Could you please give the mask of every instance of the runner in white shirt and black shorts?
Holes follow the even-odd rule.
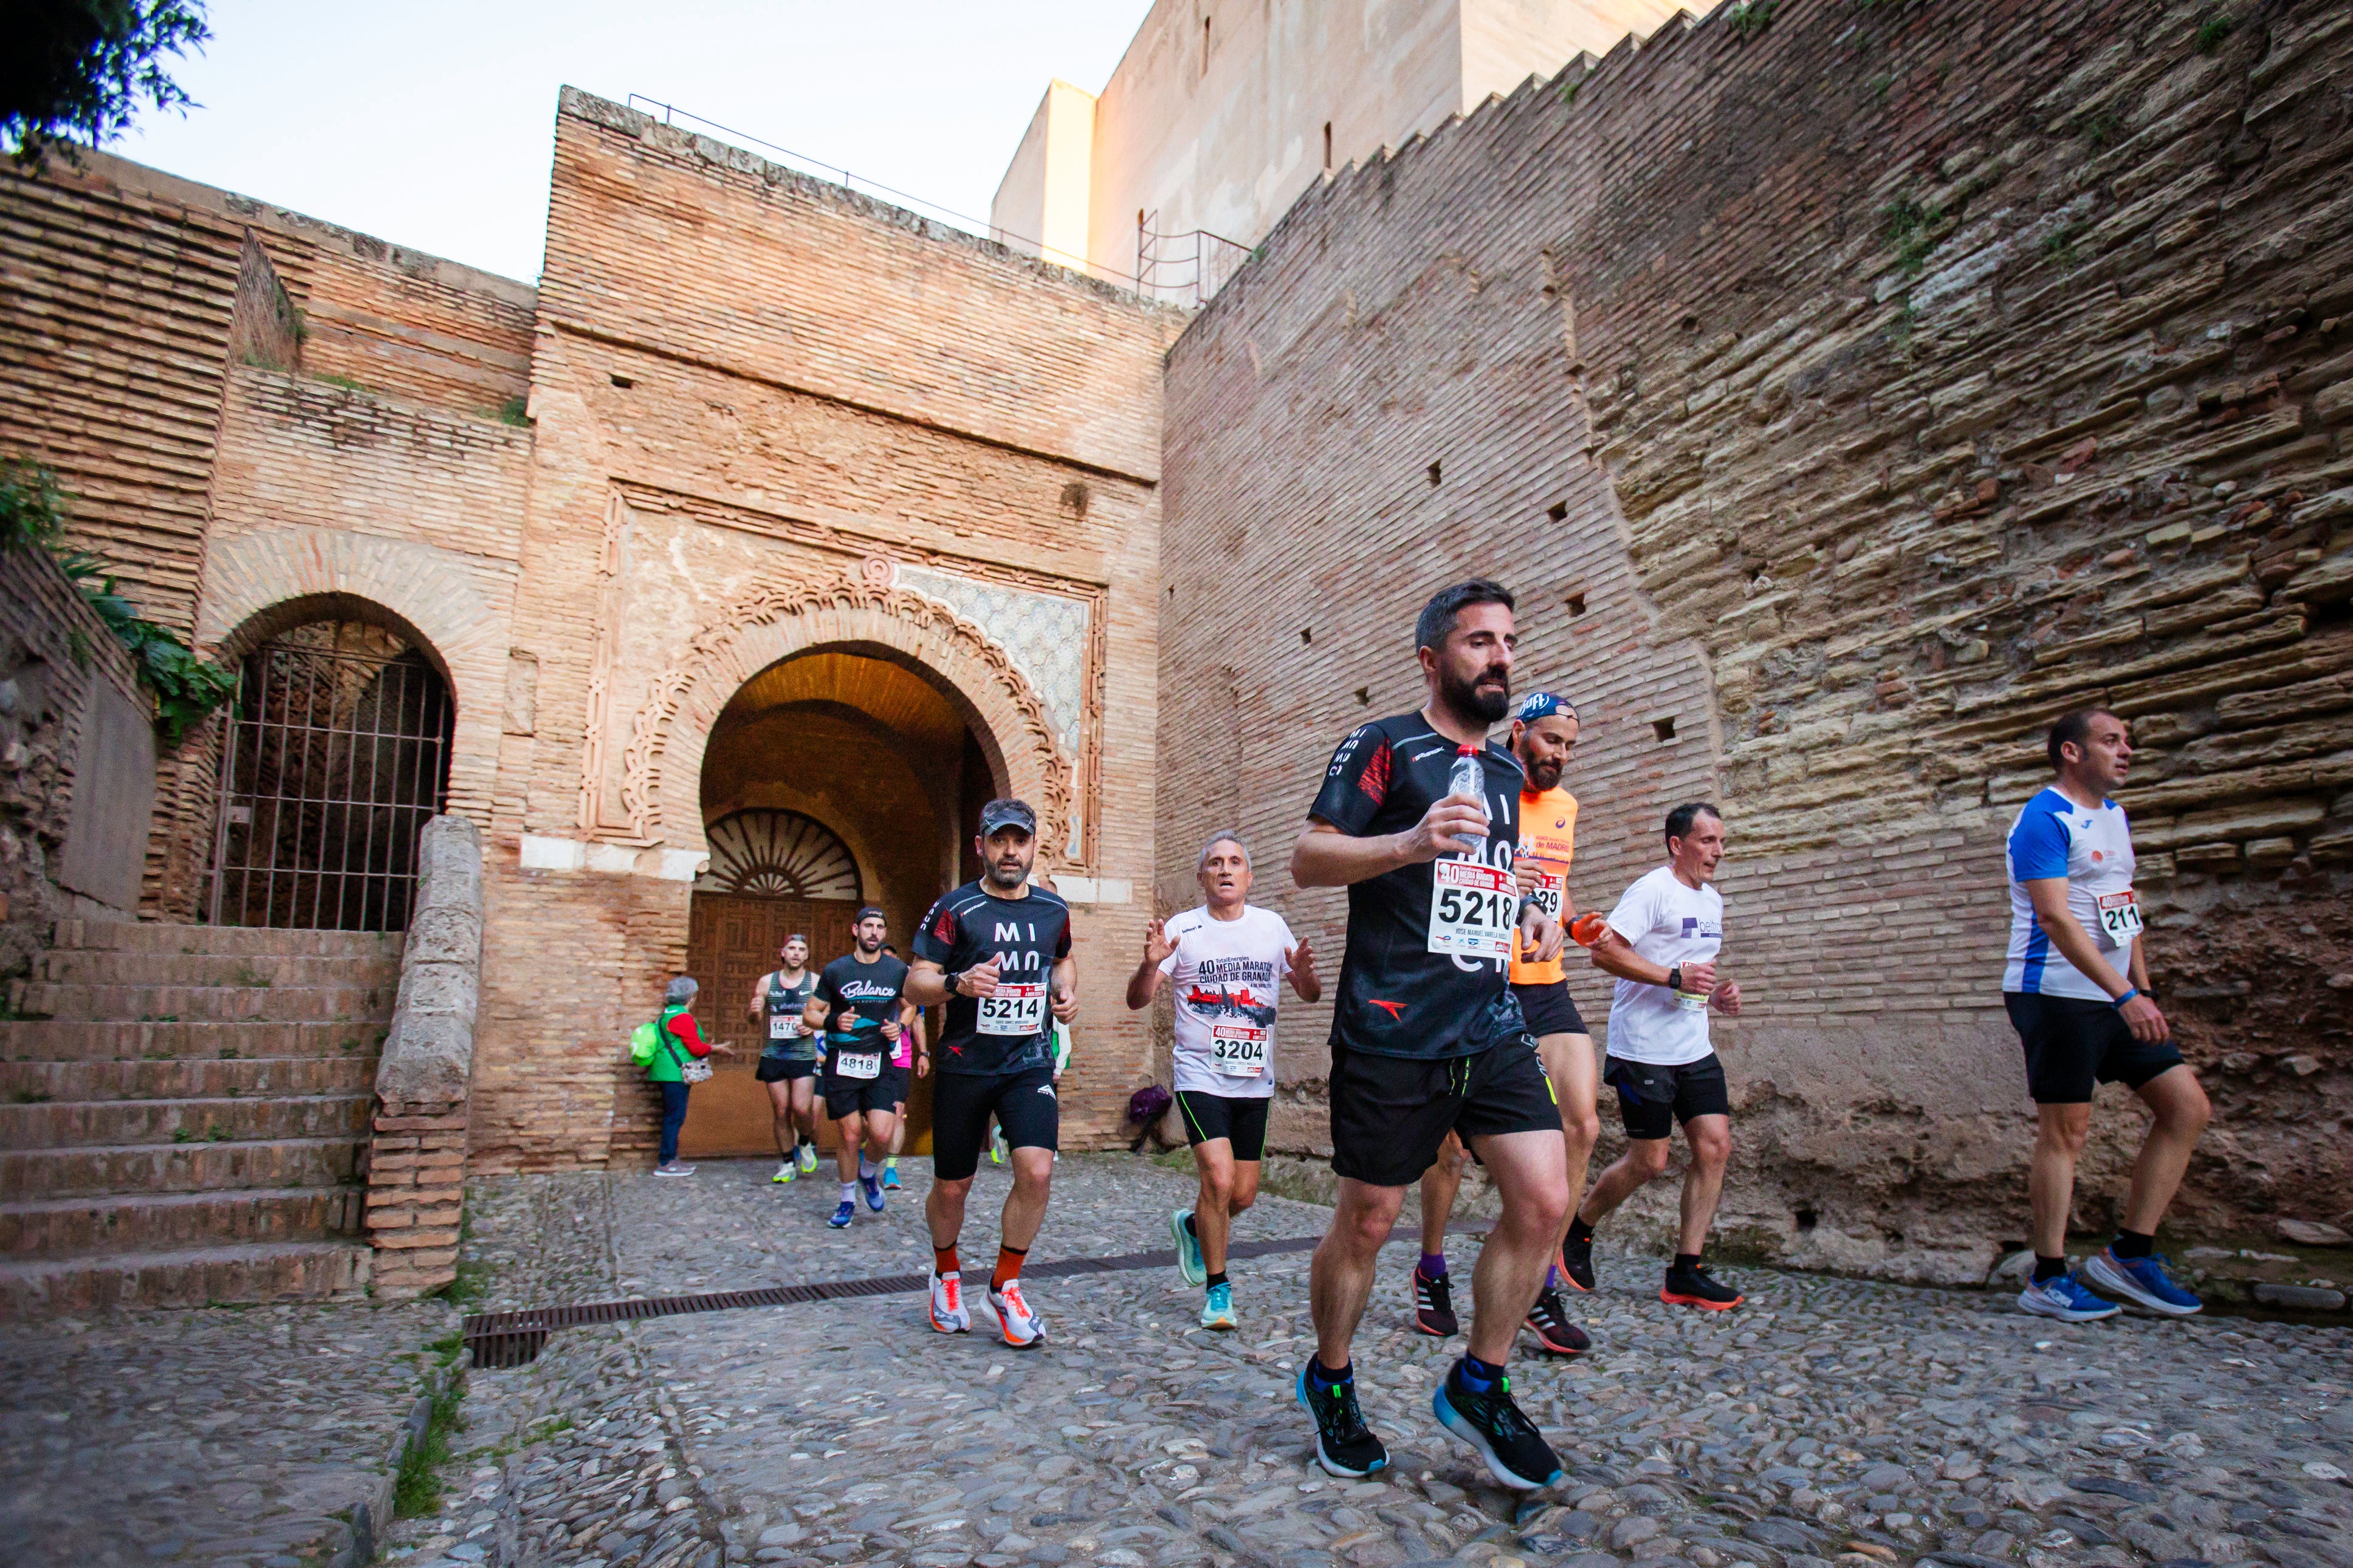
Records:
[[[1730,1150],[1728,1086],[1709,1035],[1708,1009],[1733,1016],[1742,1009],[1738,984],[1718,978],[1715,961],[1723,938],[1723,900],[1710,880],[1725,851],[1725,826],[1715,805],[1691,802],[1670,812],[1664,828],[1668,862],[1638,879],[1621,898],[1591,952],[1593,963],[1617,978],[1608,1029],[1603,1082],[1618,1090],[1628,1144],[1625,1152],[1595,1181],[1563,1243],[1570,1265],[1588,1268],[1594,1228],[1609,1212],[1668,1168],[1674,1124],[1683,1124],[1692,1157],[1685,1173],[1678,1250],[1659,1295],[1665,1303],[1720,1310],[1738,1307],[1745,1298],[1699,1267],[1704,1241],[1718,1204]]]
[[[1254,1204],[1275,1078],[1272,1053],[1279,984],[1286,975],[1301,999],[1313,1003],[1323,994],[1310,950],[1275,912],[1246,903],[1253,877],[1249,851],[1235,833],[1220,831],[1205,842],[1196,866],[1206,903],[1147,928],[1145,957],[1128,983],[1127,1004],[1134,1011],[1149,1006],[1164,978],[1174,981],[1175,1034],[1173,1058],[1176,1096],[1197,1163],[1200,1189],[1195,1208],[1176,1210],[1170,1221],[1181,1276],[1207,1291],[1199,1321],[1204,1328],[1227,1331],[1237,1328],[1226,1264],[1232,1218]]]

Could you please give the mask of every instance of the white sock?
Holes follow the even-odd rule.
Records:
[[[841,1184],[840,1197],[842,1202],[855,1202],[858,1195],[858,1187],[855,1182]]]
[[[860,1177],[871,1179],[878,1173],[879,1167],[874,1164],[871,1160],[861,1153],[859,1165]]]

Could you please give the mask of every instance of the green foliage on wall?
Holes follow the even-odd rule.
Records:
[[[201,659],[169,630],[142,616],[98,559],[83,552],[58,551],[55,542],[64,521],[64,498],[49,469],[15,458],[0,458],[0,548],[42,548],[49,551],[97,615],[130,653],[141,680],[155,698],[157,724],[166,747],[177,746],[190,730],[235,694],[236,672]],[[78,659],[87,655],[78,641],[73,647]]]

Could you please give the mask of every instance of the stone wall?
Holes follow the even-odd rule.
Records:
[[[0,548],[0,1000],[8,1000],[5,985],[26,974],[58,919],[85,916],[124,918],[124,906],[136,900],[147,801],[153,797],[153,700],[139,684],[131,657],[44,548]]]
[[[432,818],[420,836],[418,891],[404,946],[397,997],[378,1068],[367,1164],[366,1231],[375,1254],[371,1280],[375,1295],[402,1300],[427,1293],[453,1281],[459,1240],[468,1139],[468,1112],[480,977],[484,908],[480,832],[469,818],[445,814]]]
[[[2032,1130],[2016,1045],[2000,1011],[2003,833],[2042,779],[2040,733],[2066,707],[2099,701],[2132,719],[2143,750],[2123,803],[2136,815],[2158,989],[2219,1106],[2176,1223],[2216,1233],[2280,1212],[2329,1218],[2353,1203],[2345,989],[2352,985],[2353,591],[2353,146],[2343,94],[2353,16],[2320,2],[2243,6],[2219,34],[2205,6],[2009,3],[1967,8],[1784,4],[1763,31],[1672,26],[1310,192],[1169,357],[1160,895],[1190,900],[1183,847],[1233,816],[1279,867],[1330,747],[1354,721],[1418,702],[1409,624],[1433,586],[1480,570],[1522,592],[1522,683],[1567,689],[1587,717],[1569,784],[1585,803],[1573,896],[1604,906],[1656,857],[1659,818],[1677,798],[1713,794],[1729,818],[1727,962],[1753,999],[1751,1017],[1722,1030],[1739,1106],[1726,1226],[1768,1254],[1883,1272],[1966,1275],[2024,1233],[2024,1158]],[[2112,1223],[2140,1119],[2112,1105],[2085,1159],[2077,1222]],[[1300,1008],[1286,1025],[1289,1142],[1315,1143],[1324,1013]],[[1276,872],[1261,889],[1336,957],[1342,900],[1292,891]],[[1583,973],[1570,982],[1598,1026],[1608,991]]]

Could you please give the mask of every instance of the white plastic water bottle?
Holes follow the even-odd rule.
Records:
[[[1480,748],[1470,744],[1461,744],[1450,773],[1448,792],[1450,795],[1466,796],[1478,801],[1482,816],[1492,820],[1492,813],[1487,804],[1484,773],[1480,756]],[[1475,838],[1460,835],[1465,847],[1459,853],[1472,860],[1484,860],[1487,836],[1483,833]]]

